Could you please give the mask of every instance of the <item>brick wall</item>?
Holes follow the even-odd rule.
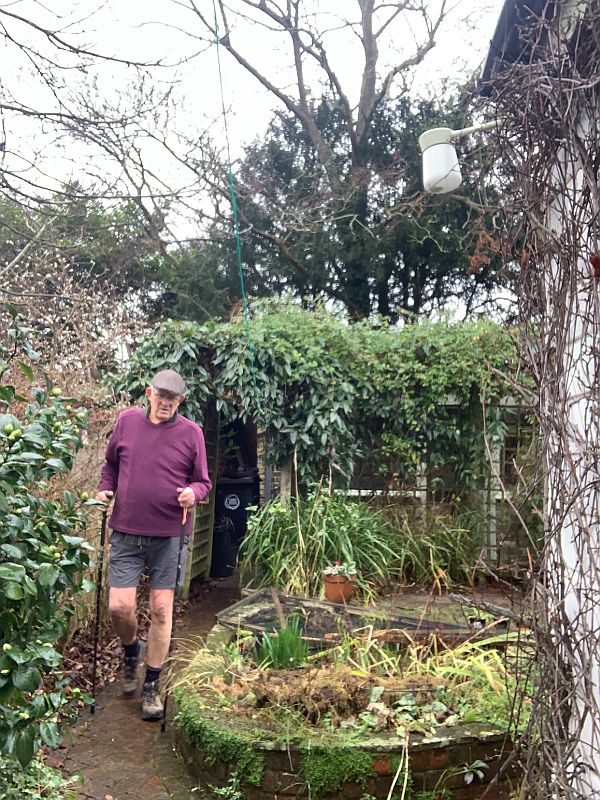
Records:
[[[477,724],[439,730],[439,737],[426,739],[416,735],[411,736],[408,747],[411,792],[431,792],[431,800],[436,800],[435,790],[445,789],[452,800],[474,800],[479,797],[488,800],[508,800],[518,781],[518,770],[510,758],[512,746],[503,732],[485,725]],[[303,760],[321,752],[315,746],[312,751],[265,742],[254,745],[264,753],[265,767],[260,785],[254,786],[242,783],[242,789],[247,800],[285,800],[289,798],[309,798],[313,800],[359,800],[367,795],[386,800],[404,752],[404,744],[399,737],[379,736],[367,745],[352,744],[344,745],[343,750],[367,752],[371,757],[371,773],[360,782],[345,781],[338,788],[310,791],[303,773]],[[200,788],[226,785],[236,765],[222,762],[210,763],[199,749],[193,747],[180,736],[177,746]],[[465,767],[476,761],[483,761],[488,765],[482,781],[476,776],[470,784],[465,779]],[[401,770],[397,779],[395,797],[401,797],[405,773]],[[408,792],[404,795],[408,800],[412,795]]]

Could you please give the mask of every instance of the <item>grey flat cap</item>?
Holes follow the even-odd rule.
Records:
[[[181,376],[175,370],[162,370],[155,375],[151,381],[151,384],[154,388],[180,396],[185,394],[187,389],[186,385]]]

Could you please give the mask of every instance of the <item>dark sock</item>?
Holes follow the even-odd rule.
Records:
[[[154,668],[147,666],[146,669],[146,674],[144,679],[144,683],[154,683],[155,681],[159,681],[161,672],[161,668]]]
[[[126,658],[138,657],[139,653],[139,641],[137,638],[134,642],[128,645],[124,645],[124,654]]]

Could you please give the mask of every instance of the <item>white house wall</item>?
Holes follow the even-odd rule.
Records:
[[[547,225],[559,244],[559,255],[550,261],[547,286],[547,319],[555,322],[544,345],[548,355],[557,359],[556,382],[545,387],[541,395],[542,413],[547,415],[547,429],[551,432],[547,449],[547,509],[550,544],[548,580],[550,585],[549,597],[556,606],[548,609],[551,628],[561,655],[569,664],[574,680],[574,694],[570,702],[569,728],[572,748],[569,770],[574,788],[584,797],[600,798],[600,527],[598,477],[599,436],[597,362],[600,347],[598,303],[598,286],[587,258],[594,249],[589,224],[580,225],[582,220],[593,221],[598,209],[591,207],[583,208],[586,178],[576,154],[566,151],[558,158],[555,172],[557,192],[548,209]],[[583,235],[578,247],[573,247],[571,224],[577,218]],[[589,130],[589,122],[584,120],[579,133],[585,138]]]

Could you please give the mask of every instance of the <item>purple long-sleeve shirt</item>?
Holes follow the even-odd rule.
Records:
[[[203,431],[197,424],[179,415],[169,422],[152,424],[141,407],[124,410],[119,416],[107,447],[105,462],[101,472],[99,491],[115,491],[114,505],[109,523],[111,528],[126,533],[149,536],[179,536],[182,515],[182,510],[178,502],[177,487],[191,487],[198,503],[208,495],[212,487],[208,472]],[[187,533],[190,532],[191,521],[188,514]]]

